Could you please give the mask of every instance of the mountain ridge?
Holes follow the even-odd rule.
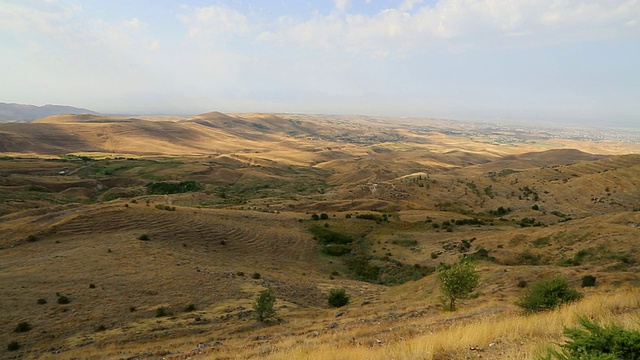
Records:
[[[38,119],[54,115],[71,114],[92,114],[96,115],[100,113],[88,109],[75,107],[71,106],[47,104],[42,106],[31,105],[27,104],[9,103],[0,102],[0,122],[29,122]]]

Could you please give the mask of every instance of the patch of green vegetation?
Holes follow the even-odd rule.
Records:
[[[146,185],[148,193],[151,194],[161,195],[182,193],[199,191],[202,189],[202,185],[196,181],[183,181],[181,182],[153,182]]]
[[[532,253],[527,250],[518,255],[513,265],[532,265],[536,266],[539,265],[543,265],[545,262],[542,256],[541,255]]]
[[[537,248],[548,246],[550,245],[551,239],[549,236],[545,236],[547,237],[542,237],[532,241],[532,245]]]
[[[332,256],[342,256],[351,253],[352,249],[352,247],[348,244],[328,244],[323,246],[322,251],[326,254]]]
[[[479,247],[475,252],[466,256],[466,258],[468,258],[472,261],[484,261],[497,262],[496,258],[490,255],[490,250],[486,249],[482,247]]]
[[[354,241],[351,236],[334,231],[329,229],[325,227],[316,225],[309,228],[309,231],[313,234],[315,239],[324,245],[333,244],[348,244]]]
[[[512,169],[510,169],[506,168],[508,169],[503,169],[498,172],[489,172],[485,175],[489,178],[503,177],[511,174],[518,173],[520,172]]]
[[[90,161],[94,161],[95,159],[91,157],[87,156],[82,156],[70,154],[62,154],[64,155],[60,155],[60,158],[67,161],[83,161],[87,162]]]
[[[157,209],[168,211],[174,211],[177,209],[173,206],[172,206],[161,204],[156,204],[155,207]]]
[[[385,212],[381,215],[380,215],[368,213],[366,214],[359,214],[354,217],[358,219],[371,220],[377,222],[375,223],[380,223],[384,221],[388,221],[388,216]]]
[[[418,244],[417,240],[403,239],[394,239],[393,241],[392,239],[392,244],[397,245],[404,247],[413,247],[417,245]]]
[[[36,192],[50,193],[53,192],[49,189],[45,187],[37,185],[30,185],[27,190],[27,191]]]
[[[547,354],[540,359],[546,360],[585,360],[590,359],[594,360],[598,359],[603,360],[640,360],[640,331],[625,329],[615,324],[609,325],[600,325],[586,318],[582,317],[578,321],[581,328],[565,328],[564,333],[568,339],[566,342],[560,345],[560,352],[550,348]]]
[[[585,261],[594,260],[598,257],[597,256],[595,249],[591,248],[586,248],[588,249],[583,249],[578,251],[572,258],[566,259],[561,260],[558,264],[560,266],[577,266],[582,265]]]
[[[528,186],[525,186],[518,189],[521,191],[522,195],[519,196],[520,199],[526,199],[535,201],[539,201],[539,196],[535,189]]]
[[[506,208],[502,206],[501,206],[494,210],[490,210],[489,213],[491,215],[500,217],[506,215],[512,211],[511,208],[508,207]]]
[[[530,218],[524,217],[526,218],[521,219],[519,223],[520,226],[523,227],[537,227],[544,226],[544,224],[542,222],[538,221],[537,222],[535,218]]]

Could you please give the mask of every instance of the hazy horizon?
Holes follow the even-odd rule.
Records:
[[[329,114],[435,118],[478,121],[577,124],[600,126],[640,127],[640,4],[635,0],[590,1],[424,0],[349,0],[252,2],[237,0],[135,1],[86,2],[73,0],[21,1],[7,0],[0,5],[0,65],[6,70],[1,75],[0,101],[36,105],[54,104],[74,106],[109,114],[196,114],[212,111]]]

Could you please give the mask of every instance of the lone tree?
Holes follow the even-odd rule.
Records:
[[[445,305],[446,310],[455,311],[455,303],[457,299],[463,299],[468,298],[478,285],[479,281],[479,276],[475,268],[475,264],[466,258],[462,258],[456,263],[450,265],[446,264],[438,266],[437,271],[437,276],[440,283],[440,287],[445,296],[449,306]]]
[[[269,288],[268,290],[261,291],[255,302],[253,307],[257,320],[263,322],[267,321],[275,316],[275,312],[274,305],[276,301],[276,297]]]

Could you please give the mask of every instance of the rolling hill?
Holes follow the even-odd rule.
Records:
[[[213,112],[190,117],[111,117],[94,114],[48,116],[29,123],[0,123],[0,278],[1,358],[81,359],[259,359],[537,359],[543,350],[561,337],[563,326],[575,325],[578,315],[637,327],[640,260],[637,241],[640,228],[640,142],[632,137],[603,139],[599,133],[586,131],[583,140],[537,128],[527,132],[446,121],[289,114],[225,114]],[[595,276],[598,286],[581,288],[585,300],[555,311],[528,316],[514,303],[534,282],[559,274],[578,288],[584,276]],[[443,312],[435,269],[462,256],[475,260],[481,284],[470,298],[461,300],[458,312]],[[269,289],[276,295],[277,319],[267,323],[255,321],[252,308],[258,292]],[[347,307],[332,309],[325,300],[332,289],[345,289],[351,298]],[[345,246],[325,239],[348,239]],[[14,342],[20,346],[10,351],[7,345]]]

